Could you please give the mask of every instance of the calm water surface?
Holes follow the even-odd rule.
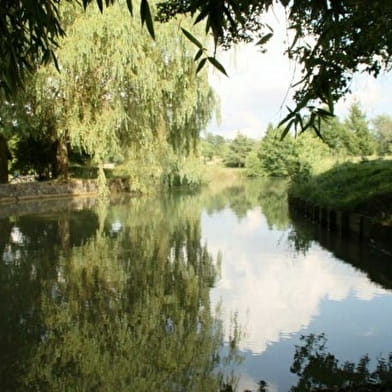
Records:
[[[392,261],[387,255],[332,236],[288,214],[284,183],[275,181],[249,182],[234,184],[216,184],[213,189],[200,192],[179,192],[158,197],[122,200],[106,205],[80,201],[74,205],[64,202],[20,206],[17,210],[0,209],[0,391],[219,391],[223,384],[230,384],[236,391],[257,390],[258,380],[266,380],[270,391],[287,391],[298,383],[298,376],[290,372],[297,346],[302,347],[313,335],[315,344],[326,341],[326,351],[333,353],[339,361],[358,361],[364,354],[369,354],[371,367],[380,355],[387,356],[392,349]]]

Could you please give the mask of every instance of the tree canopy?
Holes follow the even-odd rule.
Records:
[[[300,63],[301,77],[293,86],[296,105],[281,122],[287,124],[286,133],[292,127],[303,131],[312,126],[319,133],[321,118],[334,114],[334,102],[350,91],[350,83],[354,72],[366,72],[376,77],[383,71],[389,71],[391,67],[392,35],[390,28],[392,21],[392,3],[388,0],[373,1],[357,0],[312,1],[306,0],[225,0],[221,1],[199,0],[167,0],[159,2],[153,15],[148,0],[126,0],[131,15],[136,5],[140,5],[141,23],[146,25],[151,35],[155,36],[153,20],[155,15],[158,20],[165,21],[182,14],[191,14],[195,23],[204,22],[206,32],[212,36],[216,46],[228,47],[237,42],[254,42],[263,48],[273,34],[271,27],[265,22],[267,13],[277,4],[286,9],[288,27],[292,32],[286,55]],[[27,0],[6,0],[2,5],[3,11],[0,16],[0,29],[3,38],[0,44],[0,89],[8,93],[21,84],[24,74],[36,67],[37,63],[55,60],[54,50],[65,33],[59,15],[59,0],[38,0],[33,3]],[[215,56],[206,56],[203,44],[186,30],[188,38],[197,46],[196,58],[199,63],[199,69],[208,61],[223,71],[223,67],[215,60]],[[93,1],[102,12],[105,6],[113,4],[117,0],[82,0],[85,9]]]
[[[68,150],[76,148],[86,153],[94,164],[117,161],[127,164],[131,177],[158,178],[165,172],[176,170],[176,160],[195,150],[200,131],[205,127],[215,106],[213,93],[209,86],[207,74],[196,77],[196,66],[193,60],[193,46],[185,37],[177,34],[178,28],[175,22],[156,26],[157,38],[155,42],[141,29],[138,15],[130,20],[125,4],[114,4],[101,15],[98,10],[91,7],[84,12],[77,5],[65,3],[58,9],[67,35],[59,40],[59,47],[54,51],[60,72],[56,68],[54,64],[40,65],[9,102],[3,99],[0,108],[0,133],[9,141],[13,136],[21,152],[19,156],[26,164],[27,152],[39,150],[40,154],[32,154],[32,158],[40,158],[40,163],[27,158],[27,164],[38,173],[48,172],[47,166],[51,165],[52,178],[58,175],[66,177],[68,168]],[[26,171],[23,164],[16,168],[13,164],[13,169]],[[3,183],[8,176],[4,168],[0,173],[5,172]],[[183,20],[183,26],[189,25],[189,21]],[[2,158],[6,167],[6,158],[3,153]]]

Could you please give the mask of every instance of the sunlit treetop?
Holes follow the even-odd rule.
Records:
[[[318,132],[321,119],[333,115],[334,102],[349,92],[353,73],[365,72],[376,77],[383,71],[389,71],[391,67],[392,39],[392,2],[388,0],[369,1],[363,0],[274,0],[166,0],[158,3],[155,15],[158,21],[165,21],[182,14],[191,14],[195,23],[204,23],[206,32],[211,35],[216,46],[227,48],[238,42],[253,42],[263,47],[273,35],[273,31],[265,21],[268,12],[276,5],[282,5],[286,11],[288,27],[292,32],[286,55],[300,64],[301,76],[293,86],[296,105],[282,121],[286,126],[286,132],[293,127],[302,132],[311,127]],[[2,4],[2,12],[0,16],[0,29],[2,36],[0,47],[0,81],[2,90],[8,92],[20,85],[25,72],[32,70],[37,62],[47,62],[54,59],[53,50],[64,33],[59,20],[58,10],[59,0],[38,0],[34,2],[26,0],[4,0]],[[150,34],[154,36],[154,17],[150,11],[151,0],[127,0],[128,8],[132,15],[134,8],[140,11],[142,24],[146,25]],[[205,49],[191,33],[185,31],[196,46],[196,59],[199,63],[199,71],[208,61],[224,72],[214,55],[207,55]],[[83,0],[83,6],[87,7],[89,3],[95,3],[101,11],[117,0]]]

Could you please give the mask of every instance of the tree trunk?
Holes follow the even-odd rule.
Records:
[[[0,183],[8,183],[8,161],[10,157],[10,155],[7,144],[7,141],[4,136],[0,134]]]
[[[66,141],[66,137],[62,137],[54,142],[53,147],[52,177],[57,178],[61,178],[68,179],[69,175],[69,161],[68,150]]]

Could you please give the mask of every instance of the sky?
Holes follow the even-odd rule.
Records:
[[[206,131],[232,139],[239,132],[254,138],[261,138],[269,122],[276,124],[286,115],[286,105],[292,106],[290,101],[289,86],[293,79],[295,65],[282,55],[285,48],[286,29],[283,14],[277,9],[274,14],[269,16],[268,23],[274,27],[274,36],[267,47],[267,53],[263,54],[254,44],[242,45],[225,52],[218,53],[218,59],[224,66],[229,76],[228,78],[210,67],[210,83],[220,99],[221,115],[220,122],[214,117]],[[336,107],[337,116],[343,117],[347,114],[347,110],[354,99],[358,101],[369,119],[381,114],[387,114],[392,115],[392,74],[387,75],[381,75],[377,80],[364,74],[354,78],[351,88],[352,94],[339,102]]]

